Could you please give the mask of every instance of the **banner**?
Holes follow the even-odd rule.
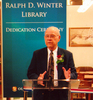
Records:
[[[61,39],[59,43],[59,47],[66,49],[66,0],[2,0],[2,10],[3,34],[3,69],[4,87],[4,97],[23,97],[23,90],[22,79],[27,79],[27,70],[31,61],[32,56],[34,51],[38,49],[42,48],[46,46],[44,40],[44,33],[46,29],[50,26],[54,26],[59,28],[61,36]]]

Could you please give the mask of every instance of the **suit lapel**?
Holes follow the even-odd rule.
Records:
[[[63,73],[62,66],[63,68],[63,63],[64,62],[60,63],[56,66],[58,66],[58,79],[60,79]],[[58,50],[57,55],[61,55],[64,54],[63,50],[58,47]]]
[[[43,58],[43,63],[44,61],[43,65],[44,71],[47,71],[47,48],[46,47],[44,51],[43,55],[44,53]],[[47,78],[47,75],[45,73],[45,78]]]

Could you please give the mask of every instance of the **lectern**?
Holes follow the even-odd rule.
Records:
[[[22,80],[23,84],[24,96],[24,100],[27,100],[27,93],[28,91],[32,91],[32,99],[34,100],[33,94],[36,88],[37,89],[42,90],[40,89],[44,90],[48,89],[50,91],[55,89],[59,90],[58,89],[60,90],[61,89],[66,89],[68,92],[68,100],[70,100],[71,96],[70,98],[71,94],[71,87],[70,80],[66,79],[50,80],[48,79],[41,80],[33,79],[30,80],[28,79],[24,79]],[[44,85],[44,86],[39,85],[38,86],[37,81],[43,81]]]

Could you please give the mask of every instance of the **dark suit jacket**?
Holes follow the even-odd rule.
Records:
[[[39,75],[40,74],[41,74],[45,71],[47,71],[47,47],[44,48],[39,50],[36,50],[33,54],[33,55],[30,65],[28,69],[27,75],[29,79],[37,79]],[[68,51],[58,47],[58,51],[57,54],[60,55],[64,54],[64,59],[63,57],[64,61],[65,62],[59,63],[57,67],[58,67],[58,79],[65,79],[64,73],[63,72],[62,67],[66,67],[65,68],[67,71],[70,67],[71,69],[71,79],[76,79],[77,77],[76,69],[75,68],[73,58],[72,53]],[[44,78],[45,78],[46,80],[47,76],[46,74]],[[40,95],[38,96],[41,97]],[[40,93],[40,91],[38,92]],[[36,95],[38,95],[37,93]],[[39,100],[39,98],[37,99]],[[42,98],[41,100],[43,100]]]

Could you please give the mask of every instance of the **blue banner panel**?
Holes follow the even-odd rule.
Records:
[[[61,35],[61,39],[59,43],[59,47],[66,49],[66,0],[2,0],[2,6],[3,30],[3,60],[4,86],[4,97],[23,97],[23,93],[22,88],[23,87],[22,83],[22,79],[27,79],[27,70],[28,68],[34,51],[38,49],[42,48],[46,46],[44,40],[44,33],[47,27],[48,28],[50,26],[54,26],[59,28]]]

